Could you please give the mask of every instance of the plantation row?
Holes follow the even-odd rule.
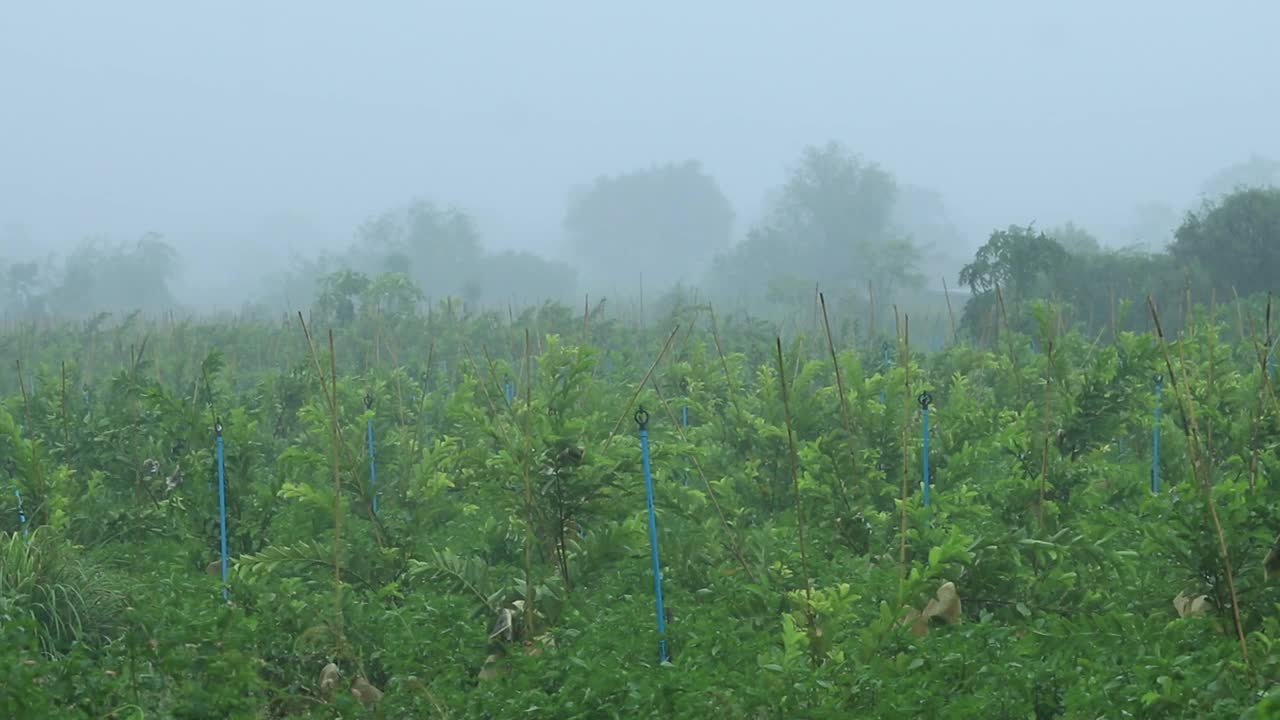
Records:
[[[648,327],[550,305],[516,315],[406,312],[318,328],[296,316],[278,320],[144,320],[11,328],[0,336],[0,354],[15,371],[0,379],[0,483],[13,505],[0,515],[0,714],[5,717],[881,717],[1280,717],[1277,589],[1266,566],[1280,520],[1275,496],[1280,408],[1269,371],[1270,327],[1245,305],[1194,314],[1176,337],[1154,333],[1087,336],[1066,327],[1051,304],[1024,307],[1038,333],[991,332],[986,345],[954,337],[941,352],[915,352],[905,315],[897,338],[858,338],[856,324],[822,311],[780,341],[769,324],[686,305]],[[646,494],[646,460],[652,482],[653,536]]]

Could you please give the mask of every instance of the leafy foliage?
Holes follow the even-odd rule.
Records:
[[[904,338],[895,357],[836,323],[830,352],[824,335],[784,334],[788,411],[772,343],[778,328],[753,318],[713,318],[706,305],[672,302],[658,330],[549,304],[508,315],[423,308],[403,276],[374,276],[351,295],[353,315],[302,328],[259,319],[102,321],[47,326],[29,343],[0,338],[0,360],[23,358],[23,384],[0,376],[0,491],[19,490],[29,515],[25,529],[11,505],[0,517],[0,711],[10,716],[427,717],[1236,717],[1274,714],[1280,591],[1263,567],[1275,540],[1280,414],[1257,339],[1224,340],[1232,325],[1198,307],[1165,349],[1152,334],[1120,331],[1108,342],[1061,321],[1063,306],[1032,297],[1052,269],[993,253],[990,273],[1025,268],[1018,314],[999,344],[966,337],[936,353],[920,353]],[[644,491],[632,414],[647,409],[670,665],[658,662]],[[224,425],[231,602],[223,602],[212,429],[216,418]],[[923,506],[919,392],[930,390],[931,499]],[[1160,493],[1151,493],[1153,376],[1162,372]],[[954,591],[955,611],[917,632],[907,615]],[[1174,598],[1204,596],[1202,615],[1178,612]],[[1248,299],[1237,306],[1252,319],[1264,311]],[[332,325],[335,356],[317,339]],[[797,507],[806,525],[802,562]]]

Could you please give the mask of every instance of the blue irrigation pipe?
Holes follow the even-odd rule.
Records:
[[[651,470],[647,426],[649,416],[642,406],[636,413],[634,418],[638,426],[642,457],[642,463],[646,494],[649,539],[651,548],[651,555],[659,646],[659,660],[664,663],[669,660],[666,646],[666,628],[665,613],[663,601],[656,518],[654,503],[654,491]]]
[[[17,502],[17,509],[23,536],[24,538],[28,537],[27,519],[19,489],[15,487],[14,492]]]
[[[927,508],[931,503],[931,484],[929,462],[929,408],[933,401],[931,394],[927,391],[922,391],[918,397],[918,402],[922,411],[922,467],[923,505]]]
[[[372,415],[367,421],[367,431],[366,435],[367,443],[367,449],[369,460],[369,470],[371,502],[371,509],[373,514],[376,515],[378,511],[378,495],[376,489],[376,473],[374,447],[374,436]],[[372,411],[373,399],[370,394],[366,394],[365,399],[366,409]]]
[[[1160,413],[1162,382],[1162,375],[1156,375],[1154,389],[1153,428],[1152,435],[1151,493],[1159,493],[1159,464],[1160,442]]]
[[[228,559],[225,471],[224,454],[223,426],[220,419],[215,421],[216,445],[216,455],[218,486],[220,541],[220,556],[223,600],[227,601],[229,597],[228,580],[229,576]]]

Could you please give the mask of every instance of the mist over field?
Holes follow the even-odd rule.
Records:
[[[1280,719],[1280,335],[1280,4],[1273,2],[873,2],[857,0],[649,2],[0,1],[0,719],[655,718],[1238,719]]]
[[[658,293],[677,281],[725,300],[760,300],[771,285],[858,289],[885,278],[885,296],[950,283],[992,232],[1010,225],[1082,229],[1104,247],[1163,251],[1186,212],[1237,184],[1274,183],[1280,151],[1280,51],[1269,36],[1280,10],[1263,2],[1177,7],[1155,2],[1086,2],[1047,8],[1005,1],[920,9],[885,3],[815,2],[783,7],[757,3],[427,3],[405,7],[288,2],[207,7],[158,3],[13,4],[0,12],[0,264],[39,261],[39,269],[5,274],[5,313],[93,314],[100,306],[237,310],[256,302],[296,308],[314,300],[318,276],[344,265],[368,274],[405,269],[429,298],[455,294],[494,305]],[[146,237],[173,249],[172,257],[114,258],[164,288],[147,294],[67,288],[68,262],[87,241],[99,241],[94,267]],[[810,220],[822,214],[848,238],[833,239]],[[909,251],[874,249],[901,240]]]

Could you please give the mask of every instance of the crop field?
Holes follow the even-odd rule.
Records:
[[[1192,311],[1176,334],[1152,323],[1150,332],[1086,335],[1067,327],[1052,304],[1038,303],[1031,333],[997,326],[986,343],[951,337],[938,352],[913,351],[909,316],[883,337],[863,338],[822,304],[782,340],[768,324],[685,304],[645,323],[547,304],[520,314],[463,312],[455,306],[348,319],[323,328],[299,315],[273,321],[142,319],[6,327],[0,346],[6,362],[0,423],[5,511],[0,517],[0,715],[7,717],[441,717],[839,717],[1140,718],[1275,717],[1279,591],[1268,579],[1276,530],[1277,410],[1263,309]]]

